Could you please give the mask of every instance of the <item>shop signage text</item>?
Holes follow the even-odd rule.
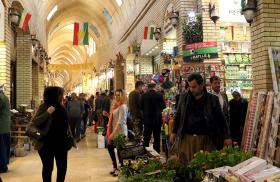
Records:
[[[246,23],[246,21],[243,15],[241,15],[241,0],[220,0],[219,5],[220,5],[219,9],[220,13],[220,21],[223,22],[243,23]]]
[[[218,58],[218,53],[217,42],[198,42],[200,43],[196,43],[185,45],[183,45],[182,49],[183,53],[182,51],[183,58],[185,62],[192,62],[201,61],[205,59],[209,59]]]

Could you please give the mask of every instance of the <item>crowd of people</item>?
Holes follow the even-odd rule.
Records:
[[[153,135],[153,149],[160,154],[161,150],[160,142],[162,126],[162,112],[166,106],[163,91],[158,89],[157,85],[154,81],[146,85],[141,81],[135,82],[135,88],[127,97],[127,93],[123,90],[119,89],[114,92],[98,92],[88,98],[86,94],[79,94],[73,93],[69,96],[64,97],[64,90],[59,87],[47,87],[44,92],[44,101],[37,111],[32,122],[39,125],[45,122],[50,122],[50,128],[45,140],[35,142],[35,149],[37,149],[43,164],[43,181],[51,181],[51,176],[53,168],[53,162],[55,157],[57,168],[57,181],[64,181],[67,167],[67,156],[69,147],[65,146],[69,131],[71,132],[75,141],[78,142],[86,136],[86,130],[88,126],[100,126],[105,128],[104,136],[106,136],[107,148],[113,164],[113,170],[109,173],[114,176],[118,176],[118,167],[115,152],[114,139],[120,135],[128,139],[129,129],[133,134],[133,142],[137,144],[142,142],[145,147],[149,147]],[[187,163],[192,159],[195,153],[201,150],[207,150],[220,149],[235,142],[239,145],[241,144],[243,128],[247,110],[248,103],[237,90],[232,93],[233,99],[229,101],[226,94],[221,91],[221,81],[219,77],[215,76],[211,77],[210,81],[211,85],[211,91],[206,91],[205,82],[200,74],[194,74],[189,75],[187,80],[182,81],[179,93],[174,99],[176,102],[174,106],[175,112],[174,122],[170,139],[171,144],[176,148],[176,153],[181,162]],[[10,124],[9,116],[1,113],[9,108],[8,104],[0,104],[0,139],[1,143],[0,148],[0,172],[7,172],[7,165],[9,161],[8,152],[10,130],[5,126]],[[0,95],[1,103],[6,103],[6,98],[0,88]],[[119,161],[122,165],[122,160],[118,154]]]

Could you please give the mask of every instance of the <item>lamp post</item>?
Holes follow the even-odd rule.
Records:
[[[246,20],[250,25],[251,27],[251,24],[253,21],[254,16],[257,9],[256,10],[257,2],[256,0],[248,0],[246,5],[243,9],[242,7],[242,13],[244,16]]]
[[[19,11],[18,13],[18,9],[11,7],[13,8],[9,8],[9,14],[11,22],[12,25],[17,26],[19,22],[20,16]]]
[[[179,12],[177,11],[172,11],[172,13],[170,17],[169,18],[173,27],[176,27],[178,23],[179,17]]]

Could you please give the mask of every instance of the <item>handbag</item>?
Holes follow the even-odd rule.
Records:
[[[135,159],[135,157],[140,156],[145,154],[145,150],[143,144],[141,143],[134,145],[126,145],[124,148],[124,149],[119,150],[119,154],[122,159]]]
[[[32,139],[39,141],[45,140],[44,139],[47,135],[51,125],[52,120],[50,119],[49,119],[41,125],[37,126],[36,124],[32,122],[27,126],[27,131],[26,129],[25,135],[31,138]]]

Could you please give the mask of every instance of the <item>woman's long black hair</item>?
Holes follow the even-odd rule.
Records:
[[[63,98],[64,90],[63,88],[55,86],[50,86],[46,88],[45,87],[43,98],[44,96],[44,104],[46,104],[48,106],[55,106],[60,105]]]

